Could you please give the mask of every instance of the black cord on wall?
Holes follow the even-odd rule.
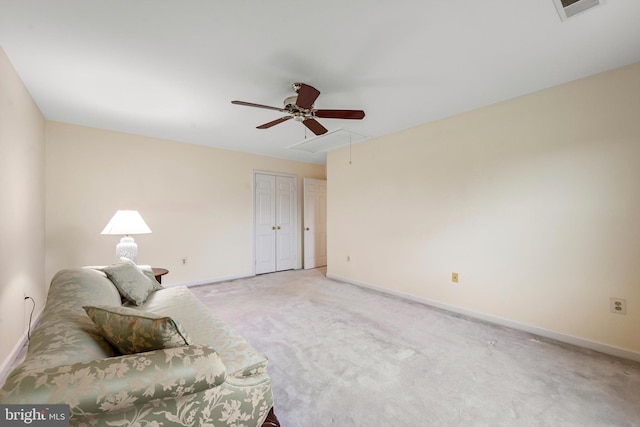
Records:
[[[35,300],[31,297],[26,296],[24,299],[27,300],[31,300],[33,304],[32,309],[30,315],[28,329],[28,340],[30,340],[31,327],[32,319],[33,314],[35,309],[36,303],[35,305]]]

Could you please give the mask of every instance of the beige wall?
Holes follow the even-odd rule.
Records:
[[[138,247],[138,263],[168,268],[170,272],[162,281],[168,284],[203,282],[253,274],[253,171],[258,170],[297,174],[299,181],[298,199],[302,200],[302,177],[325,178],[325,165],[315,165],[102,130],[55,122],[47,122],[46,178],[47,182],[46,217],[47,279],[62,268],[109,263],[115,261],[115,247],[120,237],[99,234],[117,209],[134,209],[139,211],[152,230],[152,234],[135,236]],[[187,265],[181,265],[181,259],[187,257]]]
[[[328,180],[329,274],[353,281],[483,314],[638,353],[640,349],[640,109],[640,63],[353,146],[350,166],[348,148],[329,153],[327,169]],[[629,307],[627,316],[609,313],[609,297],[625,298]],[[459,272],[460,284],[451,284],[451,272]]]
[[[45,187],[44,176],[45,122],[43,117],[1,48],[0,49],[0,198],[2,205],[0,212],[0,373],[4,361],[27,331],[29,315],[32,309],[32,303],[24,300],[24,295],[30,296],[36,300],[36,314],[41,310],[46,294],[44,275],[44,251]]]

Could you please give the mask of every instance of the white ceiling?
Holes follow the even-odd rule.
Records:
[[[47,119],[322,164],[326,156],[286,148],[314,136],[301,124],[292,120],[263,131],[254,127],[282,116],[276,111],[231,105],[234,99],[280,107],[284,98],[294,94],[289,85],[299,80],[322,91],[315,108],[362,109],[367,113],[363,121],[317,119],[332,132],[340,128],[370,137],[377,137],[604,71],[640,61],[640,0],[613,0],[562,23],[552,0],[325,0],[321,1],[279,0],[0,0],[0,44]]]

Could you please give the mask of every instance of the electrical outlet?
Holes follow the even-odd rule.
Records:
[[[610,310],[612,313],[623,314],[621,315],[626,315],[627,311],[627,304],[625,299],[611,297],[610,300]]]
[[[186,265],[188,260],[187,259],[186,257],[185,257],[181,259],[182,264],[185,265]]]
[[[459,282],[459,278],[458,273],[454,272],[452,274],[451,280],[453,283],[457,283]]]
[[[346,258],[347,262],[350,262],[350,256],[347,256]]]

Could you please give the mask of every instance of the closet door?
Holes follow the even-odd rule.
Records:
[[[292,269],[296,267],[296,225],[297,214],[296,203],[295,178],[286,176],[276,176],[276,249],[276,271],[280,271]]]
[[[261,274],[292,269],[296,269],[297,255],[296,232],[297,216],[297,205],[296,178],[292,176],[285,176],[255,172],[255,274]]]
[[[254,215],[255,221],[255,274],[261,274],[276,271],[276,204],[275,192],[276,184],[276,177],[272,175],[255,174],[255,211]]]

